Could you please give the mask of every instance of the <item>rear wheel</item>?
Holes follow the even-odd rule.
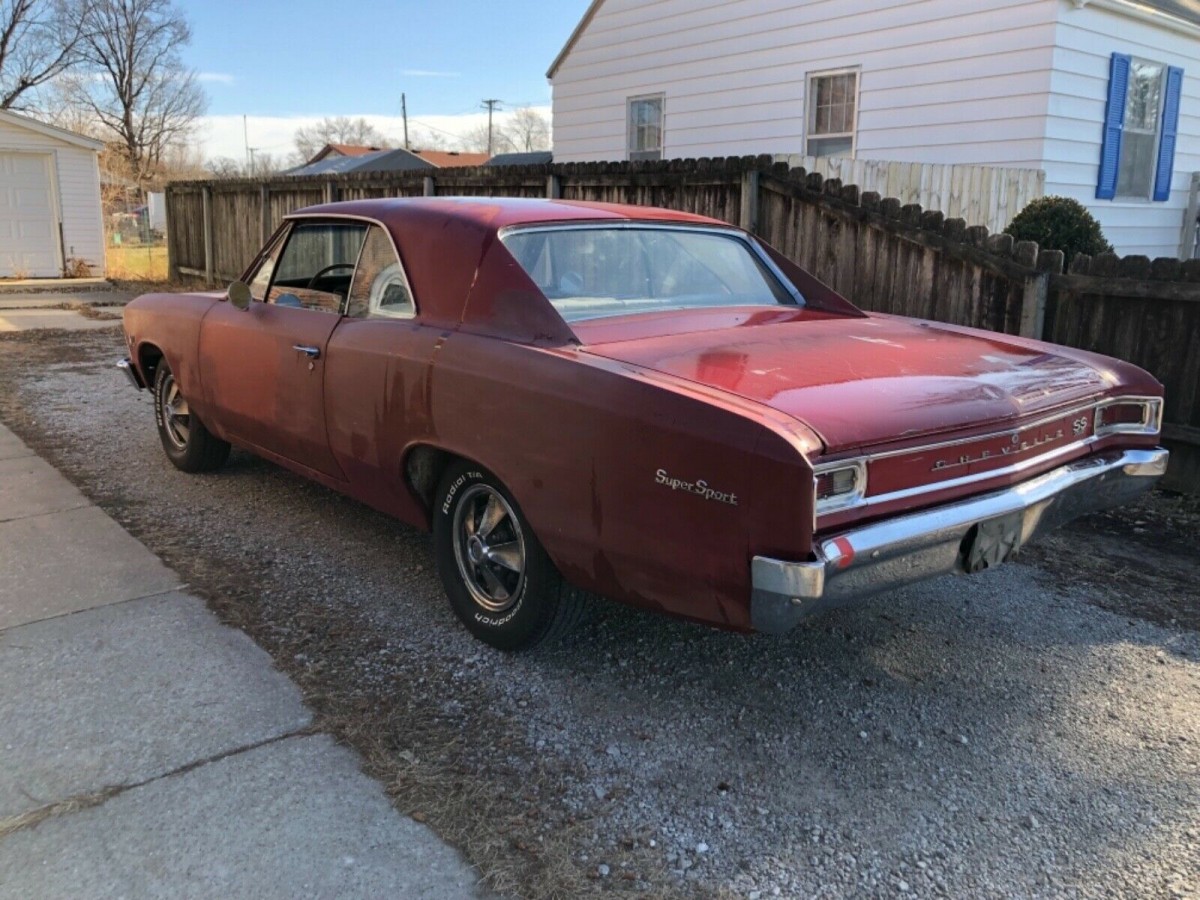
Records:
[[[506,652],[529,649],[545,641],[558,639],[579,621],[586,601],[581,593],[565,583],[507,490],[492,475],[474,464],[462,462],[449,466],[435,496],[433,532],[435,554],[440,575],[453,611],[476,637]]]
[[[230,453],[230,445],[212,435],[198,418],[191,414],[190,408],[165,360],[160,360],[156,370],[154,388],[156,422],[164,451],[173,464],[182,471],[193,473],[217,469],[224,463]]]

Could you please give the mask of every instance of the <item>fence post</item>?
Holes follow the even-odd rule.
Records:
[[[739,224],[742,229],[755,234],[758,228],[760,173],[756,170],[751,170],[743,173],[741,187],[741,204]]]
[[[1052,277],[1063,272],[1065,256],[1061,250],[1042,250],[1036,253],[1034,268],[1026,277],[1022,300],[1019,335],[1040,340],[1044,339],[1046,309]]]
[[[561,188],[561,178],[556,174],[551,174],[547,176],[546,185],[546,197],[549,199],[560,199],[562,195]]]
[[[433,176],[427,175],[423,177],[423,196],[432,197],[436,195],[435,182]]]
[[[206,286],[211,287],[214,283],[214,269],[213,248],[214,240],[212,206],[212,190],[211,185],[205,184],[202,189],[203,240],[204,244],[204,266]]]
[[[324,203],[331,203],[336,202],[338,193],[336,181],[325,181],[323,194],[324,194]]]
[[[1179,258],[1185,260],[1195,258],[1196,252],[1196,242],[1197,218],[1200,213],[1200,171],[1191,174],[1189,200],[1184,216],[1179,253]]]
[[[270,190],[267,184],[263,183],[260,188],[261,222],[260,226],[261,232],[261,241],[264,246],[270,237],[272,230],[271,225],[270,194]]]
[[[178,269],[178,251],[175,245],[176,230],[173,226],[175,218],[172,214],[172,200],[174,195],[173,186],[169,183],[165,189],[164,198],[166,217],[166,233],[168,277],[169,282],[176,282],[181,278]]]

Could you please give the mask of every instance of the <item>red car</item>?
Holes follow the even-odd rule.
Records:
[[[454,610],[474,635],[504,650],[529,647],[573,623],[588,593],[730,629],[781,632],[827,607],[938,574],[979,571],[1004,561],[1035,535],[1081,514],[1120,504],[1152,486],[1165,469],[1168,453],[1159,447],[1162,387],[1145,371],[1113,359],[1011,336],[863,312],[751,235],[717,221],[665,210],[559,201],[470,199],[366,200],[313,207],[292,214],[229,292],[146,295],[128,304],[123,318],[130,357],[120,363],[137,387],[152,389],[162,446],[173,463],[188,473],[217,468],[235,444],[432,532],[439,571]]]

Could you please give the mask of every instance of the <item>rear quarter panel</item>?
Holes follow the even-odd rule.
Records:
[[[805,559],[811,547],[811,468],[792,442],[745,409],[737,409],[662,382],[636,368],[599,360],[575,349],[541,349],[458,332],[438,351],[432,377],[431,426],[436,443],[491,470],[508,487],[562,575],[577,586],[626,603],[740,630],[749,630],[750,560],[755,553]],[[736,504],[669,487],[669,479],[706,483],[715,491],[736,495]]]

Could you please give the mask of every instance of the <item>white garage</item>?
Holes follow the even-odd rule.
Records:
[[[103,143],[0,109],[0,278],[27,277],[61,277],[69,263],[79,259],[87,263],[93,275],[104,275],[104,245],[98,155]]]

